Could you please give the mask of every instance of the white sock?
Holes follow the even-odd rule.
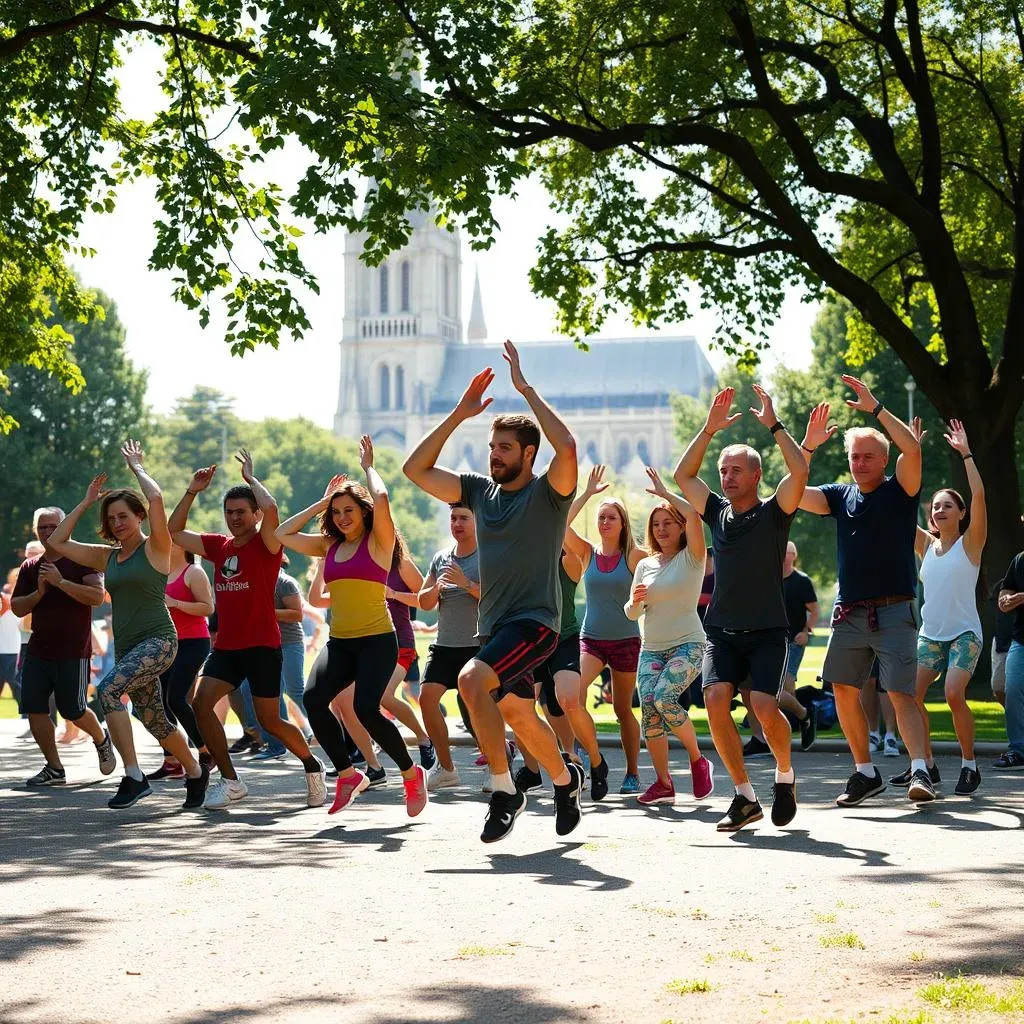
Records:
[[[968,760],[962,758],[962,768],[966,768],[975,771],[977,770],[977,764],[976,760]]]
[[[754,790],[751,784],[748,782],[735,786],[735,791],[750,801],[755,801],[756,798]]]
[[[512,780],[511,773],[508,771],[500,774],[492,773],[491,778],[492,790],[495,792],[502,792],[513,795],[516,793],[516,788]]]
[[[871,761],[864,763],[855,763],[856,771],[869,778],[874,780],[876,773],[875,767]]]
[[[783,772],[777,769],[775,772],[775,783],[782,783],[791,784],[795,782],[795,770],[791,769],[787,772]]]
[[[144,777],[138,765],[125,766],[125,775],[136,781],[142,781]]]
[[[928,771],[928,767],[926,761],[922,758],[911,759],[911,772],[921,771],[927,773]]]

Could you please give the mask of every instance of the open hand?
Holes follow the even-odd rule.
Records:
[[[761,401],[761,409],[756,409],[751,406],[750,411],[758,421],[767,428],[771,428],[779,420],[774,410],[772,398],[763,387],[757,384],[753,384],[752,387],[756,397]]]
[[[602,464],[593,467],[590,472],[585,489],[585,493],[589,496],[594,496],[608,489],[610,485],[602,481],[606,470],[606,466]]]
[[[522,373],[519,355],[514,345],[510,340],[506,340],[504,344],[504,350],[503,357],[509,365],[512,384],[518,392],[522,393],[530,387]]]
[[[662,479],[656,470],[652,467],[647,466],[645,471],[650,481],[652,486],[646,489],[647,493],[666,499],[670,497],[668,490]]]
[[[911,431],[917,442],[921,444],[928,431],[923,428],[923,422],[921,416],[914,416],[911,421],[910,426]]]
[[[494,379],[494,373],[489,366],[476,375],[465,390],[456,407],[456,412],[464,419],[472,418],[480,414],[493,401],[492,397],[484,397],[486,391]]]
[[[241,468],[241,473],[242,477],[247,483],[251,484],[254,478],[254,467],[252,457],[248,450],[241,447],[235,457]]]
[[[121,446],[120,451],[128,467],[135,473],[143,468],[144,452],[139,441],[130,438]]]
[[[336,474],[331,478],[326,487],[324,493],[324,499],[329,500],[335,493],[339,491],[342,486],[348,479],[347,474]]]
[[[705,432],[710,435],[728,427],[741,418],[742,413],[738,412],[730,416],[729,412],[735,395],[735,388],[727,387],[716,395],[709,410],[704,428]]]
[[[879,403],[867,385],[859,379],[851,375],[842,375],[841,380],[855,392],[856,398],[846,400],[847,406],[864,412],[871,413]]]
[[[809,416],[803,445],[805,449],[815,450],[831,438],[838,430],[837,425],[830,425],[828,421],[831,406],[826,401],[814,406]]]
[[[93,478],[87,489],[85,499],[88,504],[91,504],[102,498],[107,492],[104,486],[107,479],[107,473],[101,472]]]
[[[944,437],[948,444],[963,457],[970,453],[970,447],[966,433],[962,421],[952,419],[949,423],[948,432],[944,433]]]
[[[374,452],[372,440],[369,435],[361,435],[359,444],[360,466],[364,471],[374,466]]]
[[[194,472],[187,489],[196,494],[206,489],[212,481],[217,468],[216,464],[206,467],[198,469]]]

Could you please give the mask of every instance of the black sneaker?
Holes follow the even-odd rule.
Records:
[[[807,713],[805,718],[800,723],[801,750],[806,752],[812,748],[816,740],[817,728],[817,708],[815,702],[810,702],[806,708]]]
[[[261,748],[262,744],[260,740],[246,733],[242,733],[244,734],[227,749],[230,754],[256,753]]]
[[[108,733],[104,733],[104,738],[100,743],[95,744],[100,771],[105,776],[109,775],[114,771],[117,762],[114,754],[110,737]]]
[[[869,778],[857,770],[850,776],[845,791],[836,798],[836,805],[849,807],[856,806],[865,800],[884,791],[886,787],[879,772],[876,767],[874,778]]]
[[[609,768],[607,760],[603,756],[600,764],[595,765],[591,762],[591,799],[595,801],[601,801],[608,793],[609,789],[608,782]]]
[[[584,775],[582,770],[577,764],[572,763],[566,766],[572,780],[567,785],[554,785],[554,796],[556,823],[556,834],[561,837],[569,834],[579,825],[582,815],[580,800],[581,792],[584,782]]]
[[[372,768],[368,767],[365,772],[366,775],[369,780],[369,784],[368,788],[376,788],[386,785],[387,778],[385,769],[381,766],[377,768]]]
[[[1009,750],[1003,754],[993,763],[992,768],[999,770],[1019,770],[1024,769],[1024,757],[1015,750]]]
[[[39,787],[66,785],[66,771],[62,768],[54,768],[47,763],[37,774],[26,781],[26,786],[34,788]]]
[[[740,793],[736,793],[725,816],[717,822],[716,829],[720,832],[735,832],[747,825],[763,819],[763,812],[760,803],[756,800],[750,801]]]
[[[201,765],[201,775],[195,779],[186,777],[185,782],[186,797],[182,807],[186,809],[202,808],[210,778],[209,769]]]
[[[912,773],[909,767],[904,771],[890,778],[889,783],[898,787],[909,787],[912,777]],[[933,764],[928,770],[930,781],[933,786],[938,786],[941,782],[941,777],[938,769],[937,764]]]
[[[959,778],[954,791],[958,795],[969,795],[975,792],[979,788],[981,780],[980,771],[966,767],[962,767]]]
[[[108,803],[108,807],[112,809],[122,809],[130,807],[141,798],[151,795],[152,791],[145,774],[141,780],[136,780],[128,776],[123,777],[115,795]]]
[[[934,800],[936,795],[934,786],[927,771],[919,769],[912,774],[908,789],[908,799],[915,803],[928,802]]]
[[[751,737],[743,746],[743,754],[745,758],[768,756],[771,754],[771,749],[767,743],[755,737]]]
[[[525,810],[527,799],[524,793],[518,791],[514,794],[495,792],[491,794],[488,812],[481,835],[481,840],[486,843],[496,842],[506,837],[512,830],[516,820]]]
[[[436,755],[433,743],[429,741],[425,744],[419,744],[418,746],[420,763],[423,768],[428,771],[433,767],[436,762]]]
[[[774,783],[772,790],[772,804],[771,817],[772,823],[778,827],[783,827],[789,824],[795,816],[797,809],[795,779],[793,783]]]
[[[212,756],[206,751],[199,753],[197,760],[201,768],[204,767],[212,774],[213,771],[217,770],[214,764]]]
[[[513,781],[518,791],[525,794],[531,790],[541,788],[543,784],[541,773],[532,771],[524,764],[515,774]]]
[[[333,769],[325,771],[325,779],[337,779],[340,773],[337,769]]]

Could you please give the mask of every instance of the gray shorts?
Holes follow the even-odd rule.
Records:
[[[916,693],[917,643],[918,626],[913,600],[877,608],[878,630],[869,629],[867,608],[856,608],[832,630],[820,678],[827,683],[852,685],[861,688],[870,676],[873,663],[877,657],[879,687],[886,691],[912,695]]]
[[[1005,671],[1007,652],[997,652],[996,647],[996,641],[993,639],[991,651],[991,689],[994,694],[1005,694],[1005,686],[1006,678]]]

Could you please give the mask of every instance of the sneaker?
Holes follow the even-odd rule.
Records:
[[[906,770],[890,778],[889,783],[898,787],[909,787],[913,775],[909,766]],[[942,782],[937,764],[933,764],[928,770],[930,781],[933,786],[937,786]]]
[[[884,740],[882,752],[884,757],[896,757],[900,756],[900,752],[898,743],[895,737],[891,735],[887,735]]]
[[[601,762],[596,765],[590,764],[591,798],[594,801],[601,801],[608,793],[609,789],[608,782],[609,768],[607,760],[602,758]]]
[[[332,769],[325,771],[325,779],[338,779],[340,772],[336,769],[332,768]],[[352,762],[354,766],[356,762]]]
[[[814,702],[810,702],[806,709],[807,713],[805,718],[800,721],[800,742],[802,751],[809,751],[815,743],[817,731],[817,707]]]
[[[257,751],[261,745],[259,740],[244,732],[243,735],[232,744],[228,749],[229,754],[235,755],[236,754],[251,753]]]
[[[147,776],[151,781],[155,781],[167,779],[182,779],[186,777],[185,771],[182,765],[176,759],[165,758],[159,769]]]
[[[664,804],[675,804],[675,793],[674,786],[671,781],[666,783],[657,778],[655,782],[643,793],[637,796],[638,802],[645,806]]]
[[[31,787],[57,786],[66,784],[66,771],[62,768],[58,769],[52,767],[47,763],[36,775],[27,780],[26,786]]]
[[[123,777],[114,797],[109,800],[107,806],[112,809],[122,809],[130,807],[139,800],[151,794],[152,790],[147,779],[144,774],[142,780],[137,780],[127,776]]]
[[[513,782],[519,792],[526,793],[531,790],[541,788],[543,784],[542,775],[538,772],[534,772],[524,764],[515,774]]]
[[[1019,770],[1024,769],[1024,757],[1015,750],[1009,750],[1003,754],[993,763],[992,768],[999,770]]]
[[[881,734],[877,732],[869,732],[869,753],[880,753],[883,748],[883,744]]]
[[[204,751],[199,754],[197,759],[201,767],[207,768],[211,774],[218,770],[215,765],[212,757],[208,752]]]
[[[105,733],[104,738],[100,743],[95,745],[101,774],[108,777],[114,770],[117,764],[109,734]]]
[[[580,802],[581,792],[584,782],[583,770],[577,765],[571,764],[566,766],[571,778],[568,784],[554,787],[554,796],[556,823],[556,834],[561,837],[570,834],[578,825],[582,816]]]
[[[422,765],[416,765],[414,769],[414,777],[410,779],[403,778],[403,785],[408,817],[416,817],[424,810],[429,800],[429,795],[427,781],[427,772]]]
[[[736,793],[725,815],[716,825],[716,830],[720,832],[735,832],[747,825],[763,819],[762,807],[756,799],[752,801],[747,799],[741,793]]]
[[[474,766],[478,767],[482,767],[488,765],[488,760],[486,756],[482,752],[474,759]]]
[[[428,789],[433,792],[445,788],[450,788],[460,785],[460,778],[458,770],[454,768],[450,771],[443,769],[438,761],[429,774],[427,782]]]
[[[958,781],[954,790],[955,794],[960,795],[969,795],[975,792],[979,788],[981,780],[980,771],[966,767],[962,767]]]
[[[354,754],[351,755],[350,761],[353,766],[359,766],[367,764],[366,757],[362,752],[357,750]],[[338,774],[335,771],[335,776]]]
[[[714,787],[714,766],[706,757],[702,757],[697,761],[690,764],[693,794],[696,799],[704,799],[712,794]]]
[[[778,827],[783,827],[789,824],[795,816],[797,811],[796,789],[795,782],[791,783],[775,783],[772,788],[772,801],[771,819],[773,824]]]
[[[858,805],[868,798],[884,791],[886,787],[876,767],[874,777],[870,778],[856,770],[849,778],[845,791],[836,798],[836,805],[850,807]]]
[[[908,789],[908,800],[917,803],[935,800],[936,793],[928,772],[919,769],[912,774]]]
[[[246,784],[239,779],[228,779],[222,778],[208,789],[203,805],[206,810],[216,810],[226,808],[230,803],[240,801],[249,793]]]
[[[376,768],[367,768],[365,774],[368,781],[369,788],[378,788],[386,785],[387,781],[386,771],[381,765]]]
[[[591,778],[592,768],[592,764],[591,759],[585,747],[577,740],[574,743],[574,753],[586,776]]]
[[[517,754],[517,748],[514,742],[510,740],[506,740],[506,755],[508,764],[510,771]]]
[[[203,806],[210,779],[209,769],[201,765],[201,775],[196,779],[185,777],[185,786],[186,796],[183,805],[183,809],[195,809]]]
[[[436,764],[436,755],[432,741],[425,744],[419,744],[419,753],[420,763],[423,768],[428,771]]]
[[[281,759],[287,754],[287,749],[281,744],[273,743],[275,744],[268,744],[253,755],[252,761],[265,761]]]
[[[771,756],[771,749],[767,743],[753,736],[743,745],[743,752],[744,758],[749,758],[767,756]]]
[[[620,794],[629,795],[633,795],[639,793],[640,785],[639,775],[630,773],[625,775],[619,791]]]
[[[332,815],[348,807],[358,795],[370,786],[370,780],[368,776],[358,769],[353,773],[337,779],[335,799],[327,814]]]
[[[493,792],[490,798],[488,811],[480,839],[486,843],[493,843],[505,838],[512,830],[516,820],[526,808],[527,799],[524,793],[518,791],[514,794],[499,792]]]
[[[322,764],[317,770],[304,772],[307,794],[307,806],[313,808],[322,806],[326,801],[327,792],[326,785],[326,775]]]

